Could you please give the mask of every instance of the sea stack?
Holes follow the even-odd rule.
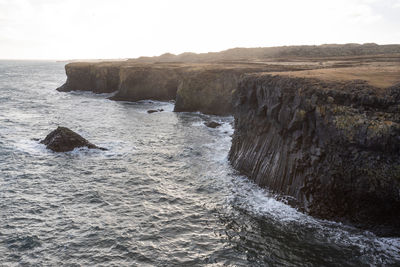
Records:
[[[86,147],[90,149],[94,149],[107,150],[107,149],[94,145],[78,134],[69,129],[65,127],[59,127],[47,135],[45,139],[40,142],[45,145],[49,149],[55,152],[66,152],[74,150],[76,148],[82,147]]]

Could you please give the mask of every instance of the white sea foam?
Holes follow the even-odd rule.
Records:
[[[98,98],[108,98],[113,96],[114,94],[115,96],[115,92],[111,93],[97,93],[90,91],[71,91],[70,94],[75,95],[87,97]]]
[[[137,110],[138,113],[147,113],[147,110],[154,109],[163,109],[162,113],[163,112],[173,112],[174,108],[174,104],[170,101],[166,101],[148,100],[141,100],[139,101],[134,101],[136,102],[128,101],[119,101],[119,103],[127,104],[128,105],[132,105],[139,108],[142,108]]]
[[[204,121],[203,120],[199,120],[192,123],[193,128],[194,127],[201,127],[205,126],[204,123]]]
[[[364,254],[365,260],[373,266],[390,264],[400,261],[400,238],[390,238],[378,237],[372,233],[341,224],[336,222],[316,219],[299,211],[285,203],[276,199],[269,191],[261,188],[256,185],[243,176],[237,176],[231,180],[231,186],[232,194],[229,195],[226,200],[227,205],[237,207],[246,211],[255,216],[263,218],[267,220],[273,220],[277,223],[285,225],[294,225],[299,229],[311,229],[315,238],[321,238],[323,242],[330,242],[347,247],[357,247],[359,252]]]
[[[294,208],[280,201],[276,200],[272,194],[268,190],[261,188],[247,179],[246,177],[239,176],[233,179],[232,189],[233,193],[228,199],[228,203],[241,206],[239,207],[246,210],[257,216],[263,216],[272,217],[277,220],[289,222],[293,221],[308,220],[312,218],[298,211]]]
[[[14,143],[14,145],[17,151],[19,151],[27,153],[31,155],[41,155],[49,152],[49,151],[44,144],[42,144],[38,141],[30,139],[21,139]]]
[[[230,122],[223,122],[221,126],[217,128],[217,130],[223,133],[228,135],[232,135],[234,132],[234,130]]]
[[[62,152],[66,154],[64,155],[69,155],[77,157],[96,156],[100,156],[108,158],[113,157],[118,157],[123,156],[127,153],[133,153],[136,149],[121,142],[116,141],[114,142],[100,143],[96,144],[100,147],[104,147],[108,150],[90,149],[86,147],[80,147],[68,152]],[[32,156],[39,156],[49,154],[58,153],[46,148],[46,146],[38,141],[30,139],[22,139],[17,142],[13,144],[16,150],[26,153]]]

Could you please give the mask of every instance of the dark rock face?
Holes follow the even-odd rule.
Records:
[[[221,124],[217,122],[213,121],[211,121],[203,123],[208,127],[212,128],[216,128],[220,126],[221,126]]]
[[[199,111],[206,114],[225,115],[231,114],[232,110],[231,102],[232,98],[232,92],[237,86],[241,72],[236,70],[225,70],[211,69],[197,70],[188,71],[185,76],[181,79],[177,93],[174,111],[179,112],[183,111],[190,112]]]
[[[178,87],[180,75],[180,68],[173,66],[160,66],[148,65],[144,66],[140,65],[141,66],[131,66],[122,68],[120,74],[120,84],[118,92],[112,97],[109,99],[124,101],[135,101],[148,99],[157,100],[175,100],[176,94]]]
[[[219,64],[207,66],[188,68],[181,77],[178,89],[176,93],[176,101],[174,111],[179,112],[194,112],[198,111],[205,114],[222,115],[232,115],[232,96],[237,88],[240,78],[243,74],[270,71],[279,71],[299,68],[295,66],[286,66],[272,65],[264,66],[255,64],[251,65],[241,64],[234,65],[226,64]]]
[[[65,65],[67,77],[66,83],[56,90],[61,91],[73,91],[77,90],[90,91],[97,93],[106,93],[117,92],[109,99],[119,101],[136,101],[148,99],[157,100],[175,100],[175,112],[194,112],[198,111],[206,114],[227,115],[232,114],[232,95],[237,87],[239,79],[242,74],[266,71],[276,71],[305,69],[304,67],[295,65],[291,66],[252,64],[245,63],[217,64],[189,64],[169,63],[139,64],[131,62],[108,62],[92,63],[78,62]]]
[[[384,94],[362,82],[340,83],[333,84],[310,79],[294,78],[266,75],[249,75],[242,80],[234,96],[235,131],[229,155],[229,159],[233,166],[258,184],[282,195],[290,196],[294,201],[292,205],[299,207],[313,216],[350,223],[373,231],[380,235],[400,235],[400,106],[400,87],[388,89]]]
[[[69,129],[65,127],[59,127],[47,135],[45,139],[39,143],[45,144],[47,148],[55,152],[66,152],[71,151],[76,148],[83,147],[87,147],[91,149],[96,149],[107,150],[97,146],[91,143],[78,134]]]
[[[67,82],[56,90],[64,92],[73,91],[91,91],[97,93],[110,93],[118,90],[119,84],[119,76],[120,66],[111,64],[79,63],[70,63],[65,66],[67,77]]]

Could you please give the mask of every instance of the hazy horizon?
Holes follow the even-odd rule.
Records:
[[[303,45],[291,44],[290,45],[274,46],[270,46],[248,47],[233,47],[217,51],[213,51],[201,52],[197,53],[192,51],[183,51],[185,52],[175,54],[168,51],[162,52],[161,54],[151,55],[140,55],[136,57],[114,58],[0,58],[0,60],[5,61],[63,61],[90,60],[96,61],[99,60],[123,60],[142,57],[155,57],[170,53],[170,54],[177,55],[184,53],[194,53],[198,54],[207,53],[216,53],[232,49],[241,48],[250,48],[248,49],[257,48],[270,48],[274,47],[293,46],[301,46]],[[366,43],[335,43],[335,44],[332,43],[328,44],[305,44],[308,46],[333,45],[361,44],[368,44]],[[386,43],[384,44],[377,44],[380,45],[400,45],[400,43]]]
[[[119,60],[123,61],[124,60],[131,59],[134,57],[127,57],[125,58],[0,58],[0,60],[5,61],[62,61],[91,60],[96,61],[101,60]],[[271,48],[275,47],[294,46],[303,46],[303,45],[291,44],[291,45],[274,46],[246,47],[233,47],[217,51],[200,52],[198,53],[191,51],[183,51],[185,52],[175,54],[167,51],[160,54],[152,55],[151,56],[145,55],[141,55],[133,58],[146,57],[155,57],[160,56],[164,54],[168,54],[179,55],[185,53],[194,53],[198,54],[215,53],[221,52],[232,49],[243,48],[247,49],[258,48]],[[369,44],[367,43],[332,43],[328,44],[308,44],[304,45],[304,46],[312,46],[333,45],[360,44],[358,45]],[[382,44],[374,43],[380,45],[400,45],[400,43],[388,43]]]
[[[83,1],[73,0],[61,1],[39,0],[0,0],[0,58],[8,60],[18,59],[39,60],[112,59],[135,58],[142,56],[157,56],[168,52],[175,54],[186,52],[203,53],[221,51],[237,47],[267,47],[291,45],[309,45],[359,43],[396,44],[400,43],[400,20],[398,16],[400,9],[400,0],[348,0],[324,1],[310,0],[302,1],[286,0],[277,2],[253,0],[249,1],[210,1],[192,2],[175,0],[166,2],[160,0],[142,1],[111,0],[91,0]]]

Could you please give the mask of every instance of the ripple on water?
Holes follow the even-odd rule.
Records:
[[[32,235],[34,236],[16,236],[9,238],[7,238],[4,242],[7,247],[11,250],[24,251],[33,249],[41,246],[41,243],[39,239],[36,235]]]

